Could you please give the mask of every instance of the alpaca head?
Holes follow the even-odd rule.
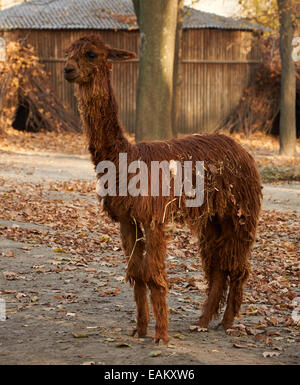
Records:
[[[109,68],[109,60],[118,62],[132,59],[136,57],[135,53],[129,51],[111,48],[109,45],[105,44],[101,38],[97,35],[91,35],[89,36],[83,37],[74,42],[68,49],[66,53],[67,58],[65,67],[64,68],[64,76],[67,81],[79,84],[90,83],[96,75],[99,76],[99,70]]]

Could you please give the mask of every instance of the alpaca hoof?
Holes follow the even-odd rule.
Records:
[[[222,321],[220,325],[220,326],[222,325],[226,333],[228,332],[226,331],[229,331],[233,329],[233,322],[226,322]]]
[[[228,335],[233,336],[239,336],[239,334],[240,334],[238,330],[233,328],[226,328],[228,329],[223,328],[225,329],[225,333]]]
[[[158,346],[159,345],[161,340],[162,340],[165,345],[167,345],[169,341],[169,338],[163,338],[165,339],[157,338],[154,340],[154,344]]]
[[[206,317],[201,316],[198,321],[197,321],[191,326],[196,326],[200,329],[205,329],[200,331],[207,331],[208,329],[209,322]]]
[[[159,345],[160,341],[161,340],[162,340],[164,344],[168,344],[169,340],[168,334],[164,335],[161,336],[157,335],[156,334],[154,341],[155,345]]]
[[[226,328],[222,322],[221,322],[217,324],[214,329],[217,330],[224,330],[227,335],[237,336],[237,330],[233,328],[233,326],[232,325],[227,327]]]
[[[147,333],[145,332],[147,331],[139,331],[138,328],[134,328],[130,334],[130,336],[134,337],[137,333],[138,335],[138,337],[141,338],[145,337]]]

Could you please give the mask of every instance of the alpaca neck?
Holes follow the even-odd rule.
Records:
[[[88,140],[88,146],[92,160],[95,166],[102,160],[106,160],[117,161],[119,152],[128,152],[130,145],[124,135],[123,128],[119,120],[118,113],[118,107],[111,85],[109,68],[107,67],[96,73],[92,82],[83,84],[79,86],[77,95],[78,97],[78,104],[84,129]]]

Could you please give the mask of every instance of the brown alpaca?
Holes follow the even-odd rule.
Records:
[[[261,190],[260,179],[253,159],[242,147],[227,136],[218,134],[194,135],[182,139],[132,144],[125,138],[123,127],[119,120],[117,104],[111,85],[111,65],[108,60],[115,61],[129,60],[135,57],[133,53],[117,49],[113,49],[102,41],[98,35],[81,38],[72,44],[67,53],[67,62],[64,70],[66,80],[76,83],[76,94],[83,124],[88,140],[92,161],[96,167],[103,159],[114,162],[118,174],[119,169],[118,158],[120,153],[127,153],[128,163],[134,160],[143,160],[147,165],[149,171],[151,161],[204,161],[205,173],[204,203],[199,207],[186,207],[186,195],[174,198],[174,190],[167,196],[119,196],[104,196],[103,201],[103,208],[111,218],[120,223],[121,238],[124,251],[128,259],[128,265],[126,278],[134,288],[134,294],[137,310],[137,324],[133,334],[137,332],[140,337],[146,335],[149,318],[147,292],[148,288],[156,324],[155,342],[168,341],[168,308],[166,300],[168,285],[165,266],[166,240],[164,229],[167,222],[173,220],[187,224],[198,237],[205,276],[208,282],[207,298],[202,315],[197,323],[203,328],[207,328],[211,319],[218,314],[219,307],[225,301],[226,291],[229,283],[227,305],[222,322],[225,329],[232,327],[234,319],[240,309],[243,293],[243,286],[248,278],[250,266],[249,261],[251,247],[255,239],[257,223],[261,204]]]

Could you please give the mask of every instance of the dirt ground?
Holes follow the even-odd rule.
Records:
[[[252,255],[252,273],[245,289],[245,299],[234,329],[228,335],[218,325],[219,320],[214,320],[208,332],[191,332],[190,325],[199,317],[206,287],[195,242],[184,227],[170,228],[171,240],[168,247],[167,262],[170,281],[168,300],[170,315],[170,344],[153,345],[154,327],[153,316],[149,326],[148,337],[141,339],[129,335],[135,324],[135,307],[132,290],[124,280],[126,265],[121,249],[117,226],[109,221],[98,209],[95,194],[94,172],[86,153],[56,152],[54,144],[49,142],[48,152],[18,147],[1,147],[0,152],[0,298],[6,302],[6,321],[0,321],[0,364],[173,364],[300,364],[299,320],[300,316],[299,263],[299,240],[300,182],[264,184],[263,210],[259,226],[258,237]]]

